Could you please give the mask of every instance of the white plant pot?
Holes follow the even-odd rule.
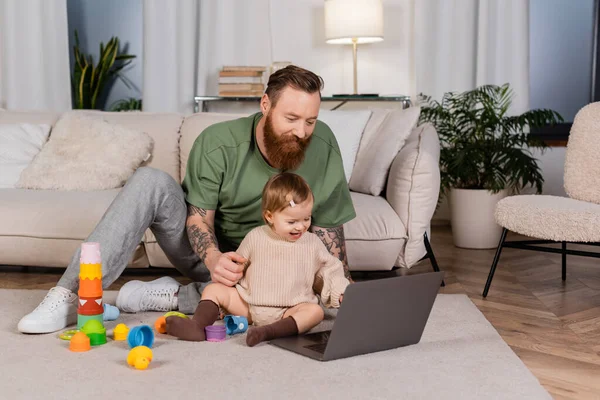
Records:
[[[498,201],[499,201],[507,196],[508,191],[504,190],[494,194],[486,190],[451,189],[450,194],[451,222],[454,245],[461,248],[476,249],[487,249],[496,248],[501,237],[502,229],[495,221],[494,216],[495,207]]]

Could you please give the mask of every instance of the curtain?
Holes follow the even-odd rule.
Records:
[[[521,0],[418,0],[415,4],[415,49],[416,71],[415,75],[417,91],[440,99],[444,92],[469,90],[484,84],[499,84],[509,83],[515,93],[511,112],[518,113],[526,111],[529,107],[529,2]]]
[[[192,98],[196,95],[218,95],[218,71],[224,65],[271,65],[271,35],[269,21],[269,0],[261,0],[242,2],[235,0],[205,1],[193,0],[144,0],[144,53],[143,102],[145,111],[192,113],[194,103]]]
[[[12,110],[28,110],[61,112],[71,108],[71,92],[66,0],[0,0],[0,107]]]

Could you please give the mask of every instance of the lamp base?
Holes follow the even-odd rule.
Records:
[[[332,97],[352,97],[356,98],[375,97],[379,97],[379,94],[367,93],[363,93],[365,94],[332,94]]]

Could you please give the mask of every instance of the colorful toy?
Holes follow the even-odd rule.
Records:
[[[224,317],[224,321],[227,335],[232,335],[245,332],[248,328],[248,321],[246,317],[240,316],[228,315]]]
[[[154,325],[155,329],[158,333],[164,334],[167,332],[166,329],[166,317],[164,316],[160,316],[162,317],[157,318]]]
[[[107,343],[106,333],[106,329],[104,328],[103,324],[95,320],[90,320],[82,327],[81,332],[82,332],[89,337],[91,346],[95,346],[105,344]]]
[[[143,325],[132,328],[129,332],[127,339],[128,343],[131,348],[134,348],[140,346],[144,346],[150,348],[152,347],[154,340],[154,335],[150,326],[146,325]]]
[[[180,312],[174,311],[170,311],[164,314],[165,319],[166,318],[170,316],[175,316],[187,319],[189,319],[190,318],[186,315]]]
[[[59,338],[63,340],[71,340],[74,335],[80,331],[75,329],[76,330],[67,330],[59,334]]]
[[[103,306],[104,311],[103,312],[103,320],[106,321],[111,321],[115,320],[119,317],[120,313],[119,309],[116,307],[109,304],[104,303]]]
[[[113,331],[113,339],[116,341],[122,341],[126,340],[129,332],[129,329],[125,324],[121,323],[116,326]]]
[[[187,319],[189,318],[188,316],[182,313],[175,311],[171,311],[166,313],[155,321],[154,327],[157,332],[163,334],[167,333],[166,330],[166,318],[171,316],[175,316]]]
[[[84,352],[90,350],[90,339],[85,333],[81,332],[76,332],[73,336],[70,341],[69,349],[73,352]]]
[[[100,244],[95,242],[87,242],[81,244],[80,268],[80,272],[79,276],[80,280],[79,290],[78,319],[77,328],[81,330],[84,325],[90,321],[98,321],[103,327],[104,313],[104,309],[102,301],[103,290],[102,287],[102,270],[100,250]]]
[[[213,325],[205,327],[206,340],[210,342],[221,342],[225,340],[226,338],[226,330],[225,326],[219,325]]]
[[[128,353],[127,360],[128,365],[140,370],[146,369],[152,360],[153,356],[152,350],[145,346],[136,346]]]

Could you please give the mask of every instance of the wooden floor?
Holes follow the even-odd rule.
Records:
[[[504,249],[488,298],[483,299],[481,295],[495,250],[468,250],[455,248],[452,244],[451,231],[445,227],[434,227],[432,234],[432,245],[441,269],[446,272],[446,286],[441,293],[466,293],[549,392],[557,399],[600,399],[600,259],[568,256],[567,279],[565,283],[561,279],[560,255],[512,249]],[[54,286],[62,270],[9,267],[0,270],[0,288],[14,288],[47,289]],[[118,289],[124,283],[133,279],[152,280],[168,273],[183,283],[190,282],[172,270],[154,271],[151,276],[148,270],[126,272],[110,289]],[[428,272],[432,267],[427,260],[409,270],[399,270],[399,274]],[[356,278],[360,279],[364,276],[357,273]]]

